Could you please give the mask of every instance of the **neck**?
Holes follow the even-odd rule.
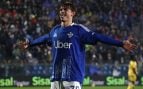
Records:
[[[61,22],[61,25],[65,27],[69,26],[74,22],[70,21],[66,22],[65,20],[65,22]]]

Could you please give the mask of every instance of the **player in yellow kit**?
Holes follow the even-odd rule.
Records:
[[[128,68],[129,66],[128,71],[128,79],[129,83],[127,89],[134,89],[136,80],[137,80],[137,73],[138,75],[137,70],[137,63],[135,58],[132,54],[131,59],[129,63],[129,64]]]

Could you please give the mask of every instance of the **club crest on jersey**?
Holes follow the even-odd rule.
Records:
[[[73,34],[74,33],[70,32],[67,34],[70,39],[73,35]]]

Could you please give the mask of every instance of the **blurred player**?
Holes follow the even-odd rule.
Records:
[[[129,66],[128,71],[128,81],[129,81],[127,89],[134,89],[136,80],[137,78],[137,73],[138,75],[137,68],[137,63],[135,58],[132,54],[130,60],[129,64],[128,68]]]
[[[73,23],[73,17],[75,16],[76,12],[76,7],[71,3],[67,2],[61,4],[58,9],[59,9],[59,15],[61,23],[53,28],[50,33],[49,33],[34,40],[30,40],[26,42],[21,42],[19,43],[19,47],[24,48],[32,47],[33,46],[43,44],[48,44],[52,49],[52,66],[51,85],[51,89],[81,89],[82,83],[84,78],[85,70],[85,44],[88,44],[95,45],[98,41],[103,43],[120,47],[122,47],[127,50],[130,51],[132,50],[137,46],[133,44],[128,40],[124,41],[125,42],[115,40],[112,38],[96,33],[91,31],[86,27],[80,24]]]

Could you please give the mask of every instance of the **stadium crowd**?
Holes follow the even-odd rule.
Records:
[[[0,62],[0,75],[9,75],[10,73],[14,75],[16,71],[21,71],[24,65],[30,65],[35,66],[40,64],[45,65],[50,64],[51,59],[50,52],[50,47],[43,45],[25,50],[21,50],[18,48],[16,43],[24,39],[33,37],[33,39],[41,35],[49,32],[53,26],[60,22],[58,21],[57,8],[58,3],[62,0],[1,0],[0,3]],[[118,40],[123,40],[129,37],[134,37],[137,43],[138,47],[136,51],[136,57],[139,61],[143,61],[143,41],[141,38],[143,34],[141,34],[143,27],[143,0],[70,0],[74,2],[77,7],[78,11],[75,20],[76,23],[80,23],[85,25],[93,31],[107,35],[108,35]],[[123,64],[127,64],[129,60],[129,54],[121,48],[110,46],[104,45],[100,43],[96,43],[98,44],[94,46],[87,45],[86,47],[87,59],[87,63],[92,70],[92,65],[96,65],[96,68],[93,67],[92,73],[97,68],[103,65],[105,66],[105,70],[109,68],[106,65],[110,64],[115,65]],[[9,65],[15,65],[15,66],[19,65],[21,67],[9,67]],[[30,73],[30,70],[25,70],[27,75]],[[41,73],[46,73],[47,69],[44,66],[45,70]],[[118,67],[114,67],[112,70],[116,69]],[[23,74],[24,71],[19,73]],[[40,69],[44,67],[38,67]],[[34,74],[38,74],[35,71]],[[34,67],[36,71],[36,69],[38,68]],[[143,70],[140,71],[143,73]],[[109,73],[112,74],[112,71]]]

